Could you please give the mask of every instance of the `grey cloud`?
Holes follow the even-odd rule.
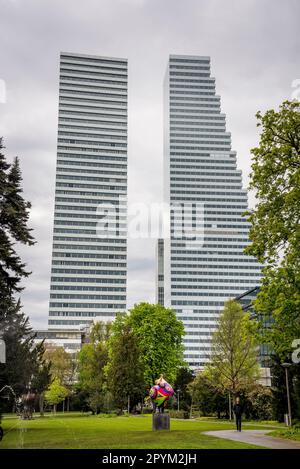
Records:
[[[245,186],[250,169],[250,148],[258,143],[258,135],[254,115],[257,110],[275,107],[284,99],[290,97],[292,80],[300,77],[299,63],[294,59],[300,55],[298,27],[300,8],[299,0],[226,0],[163,0],[87,0],[83,2],[76,0],[0,0],[0,54],[1,58],[0,79],[5,79],[7,90],[7,104],[0,104],[0,135],[4,136],[9,157],[20,156],[24,180],[24,194],[34,204],[31,222],[38,244],[35,248],[21,250],[33,274],[26,282],[26,290],[22,296],[25,311],[31,316],[34,325],[46,326],[48,305],[56,149],[59,51],[63,50],[129,58],[129,201],[158,202],[162,199],[162,82],[169,53],[210,55],[212,59],[212,75],[216,77],[217,92],[221,95],[222,110],[227,114],[227,128],[232,134],[233,149],[237,151],[238,165],[243,171]],[[144,240],[141,246],[129,240],[129,261],[128,300],[130,304],[142,299],[154,301],[154,240]],[[254,204],[254,198],[251,194],[249,203]]]

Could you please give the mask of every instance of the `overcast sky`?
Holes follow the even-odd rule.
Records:
[[[276,107],[293,93],[292,82],[300,77],[299,56],[299,32],[300,2],[295,0],[37,0],[0,0],[0,86],[6,84],[6,102],[0,102],[0,133],[5,139],[6,150],[9,160],[17,154],[21,160],[25,197],[32,202],[30,223],[37,241],[36,246],[20,250],[34,274],[24,283],[26,289],[22,295],[24,310],[30,317],[34,327],[46,327],[48,311],[55,177],[58,101],[58,72],[60,51],[84,53],[129,58],[129,202],[162,202],[162,161],[163,157],[162,132],[162,83],[169,54],[211,55],[212,74],[216,79],[217,93],[221,95],[222,110],[227,116],[227,130],[232,133],[232,148],[237,151],[238,167],[243,170],[243,185],[247,186],[251,162],[249,149],[258,143],[258,134],[255,119],[255,111]],[[154,301],[155,271],[155,245],[153,240],[129,240],[128,261],[128,306],[141,300]],[[251,195],[250,206],[255,202]]]

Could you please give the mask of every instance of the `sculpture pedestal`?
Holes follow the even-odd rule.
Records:
[[[155,413],[154,415],[153,413],[152,424],[152,431],[165,430],[169,431],[170,429],[170,418],[169,414],[161,413]]]

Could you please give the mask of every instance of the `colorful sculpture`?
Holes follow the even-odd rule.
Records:
[[[153,406],[153,410],[154,414],[157,411],[162,414],[170,398],[174,395],[174,391],[171,385],[164,380],[163,375],[161,375],[159,379],[156,381],[154,386],[152,386],[149,392],[149,395],[152,401]]]

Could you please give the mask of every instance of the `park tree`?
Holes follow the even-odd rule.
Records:
[[[257,203],[254,209],[248,212],[248,217],[251,224],[250,235],[251,244],[247,247],[246,252],[254,256],[264,264],[261,290],[257,297],[254,306],[259,315],[264,316],[270,323],[268,328],[262,327],[262,341],[269,344],[276,355],[283,361],[290,360],[293,340],[300,338],[300,252],[299,247],[300,233],[300,101],[284,101],[278,111],[270,110],[264,113],[257,112],[258,126],[261,130],[259,145],[251,150],[253,157],[252,170],[250,176],[250,188],[256,192]]]
[[[224,309],[219,319],[218,326],[212,338],[212,351],[210,363],[206,367],[206,373],[212,383],[220,389],[229,392],[231,396],[235,396],[244,389],[255,382],[259,377],[258,355],[256,334],[257,328],[257,324],[248,314],[244,312],[240,304],[231,299],[224,303]]]
[[[11,386],[18,396],[25,391],[36,369],[38,357],[38,352],[34,344],[35,335],[30,326],[28,318],[23,312],[20,300],[14,296],[22,291],[21,280],[30,274],[17,252],[17,246],[21,244],[31,246],[34,242],[28,223],[30,204],[23,198],[21,185],[22,180],[18,157],[10,165],[7,161],[4,152],[3,139],[0,137],[0,329],[2,337],[6,345],[6,364],[0,364],[0,388],[5,385]]]
[[[51,373],[51,363],[46,361],[44,357],[44,345],[42,342],[41,346],[41,350],[38,351],[38,357],[36,369],[32,381],[32,389],[37,393],[39,402],[39,411],[41,416],[45,415],[44,414],[44,409],[45,393],[49,386],[52,380]]]
[[[8,303],[13,293],[22,291],[20,284],[21,279],[28,276],[31,273],[27,271],[26,266],[22,261],[16,250],[16,243],[30,246],[34,244],[34,240],[31,233],[31,229],[28,227],[29,211],[31,206],[30,202],[25,201],[22,195],[22,189],[21,184],[22,180],[19,162],[19,160],[16,156],[12,164],[7,163],[4,153],[3,139],[0,137],[0,309],[0,321],[5,312],[6,303]]]
[[[57,405],[65,400],[69,393],[69,391],[66,387],[61,384],[60,380],[56,377],[49,386],[46,392],[45,393],[45,400],[51,405],[53,405],[53,409],[54,413],[56,413]]]
[[[219,418],[221,418],[221,414],[228,414],[228,396],[225,390],[212,381],[209,373],[205,369],[204,371],[198,372],[193,381],[188,384],[187,389],[191,397],[192,406],[198,409],[201,415],[207,416],[215,414]]]
[[[58,378],[63,385],[68,387],[71,386],[74,380],[76,363],[72,356],[61,346],[57,346],[52,344],[45,343],[45,350],[43,358],[50,367],[50,372],[53,379]]]
[[[107,388],[106,372],[105,372],[108,361],[108,341],[110,334],[111,325],[108,323],[98,322],[92,326],[90,337],[90,343],[84,344],[79,353],[78,358],[78,390],[86,395],[86,400],[87,404],[95,414],[106,408],[107,404],[107,395],[109,391]]]
[[[193,372],[187,367],[182,366],[177,371],[176,378],[174,382],[174,389],[178,400],[178,392],[179,394],[180,404],[180,408],[184,410],[189,410],[191,403],[191,395],[187,386],[193,381],[194,377]]]
[[[136,404],[142,401],[145,394],[145,390],[144,373],[141,352],[138,343],[138,339],[129,323],[127,316],[119,314],[113,323],[111,332],[111,336],[109,340],[109,359],[107,367],[108,388],[112,393],[115,405],[121,411],[128,406],[130,411]]]
[[[162,373],[171,383],[175,381],[178,368],[183,366],[183,349],[182,340],[184,333],[184,327],[182,322],[177,319],[174,311],[158,304],[154,305],[147,303],[141,303],[134,306],[129,312],[128,319],[128,324],[137,338],[138,345],[141,353],[141,361],[144,372],[144,379],[147,386],[152,386],[155,381]]]

